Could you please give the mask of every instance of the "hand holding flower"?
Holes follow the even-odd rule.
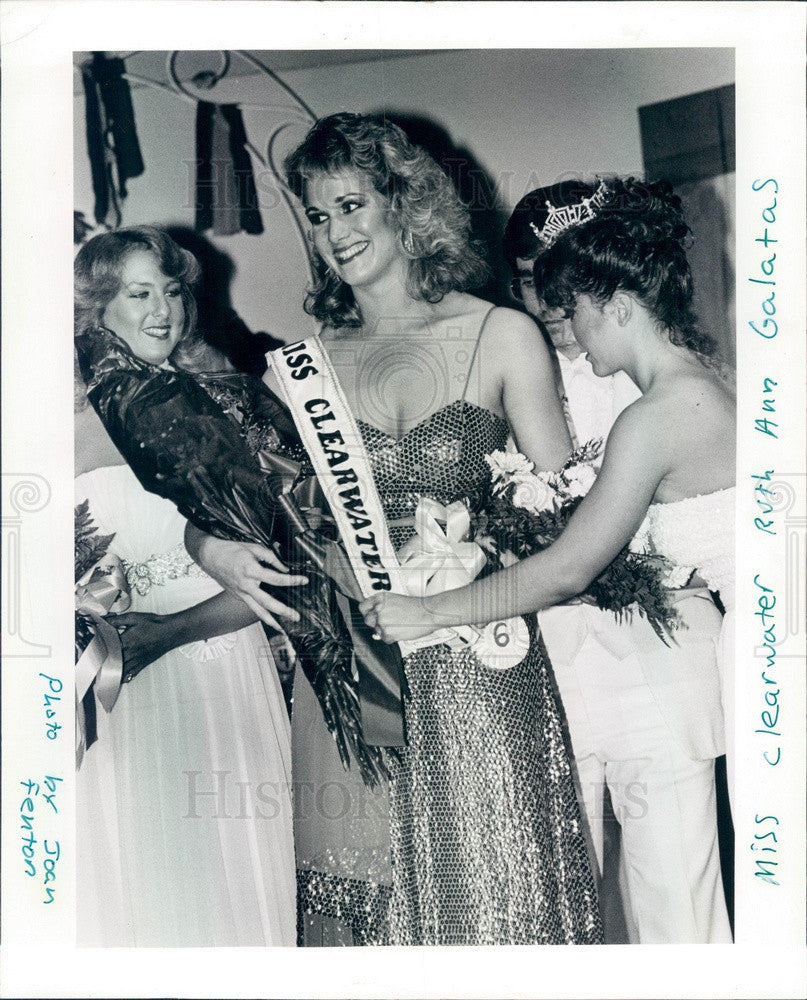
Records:
[[[602,450],[602,441],[595,438],[575,450],[558,472],[536,471],[524,456],[498,451],[486,457],[492,473],[492,499],[479,520],[485,533],[492,538],[502,566],[509,565],[511,552],[524,564],[541,553],[546,568],[541,576],[519,568],[527,578],[521,589],[536,593],[532,610],[560,603],[589,603],[614,613],[619,621],[635,612],[646,618],[662,640],[678,625],[678,614],[667,598],[667,586],[680,587],[683,581],[669,578],[665,560],[634,551],[626,544],[616,552],[616,544],[602,545],[608,560],[591,559],[606,532],[596,530],[597,515],[580,518],[577,511],[588,497],[597,479],[594,464]],[[550,594],[544,585],[551,578],[556,585],[571,567],[589,565],[584,573],[572,574],[568,582]],[[579,546],[570,541],[569,527],[574,525],[584,540]],[[634,532],[646,507],[636,512]],[[617,540],[629,542],[632,535]],[[551,562],[563,556],[561,564]],[[572,555],[563,555],[569,548]]]

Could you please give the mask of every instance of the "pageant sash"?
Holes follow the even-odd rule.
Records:
[[[363,441],[334,369],[318,337],[314,337],[276,350],[267,356],[310,458],[337,527],[362,598],[384,591],[410,593],[400,567]],[[368,742],[395,746],[389,739],[390,720],[400,712],[402,737],[403,715],[401,691],[406,683],[400,663],[395,675],[388,669],[361,669],[378,657],[368,656],[381,645],[360,625],[355,658],[359,669],[363,725]],[[445,629],[416,642],[399,644],[403,656],[415,649],[439,643],[460,643],[465,646],[477,638],[477,630],[457,630],[469,635],[458,637],[457,631]]]
[[[423,574],[403,571],[389,534],[386,517],[375,483],[372,467],[359,430],[329,358],[317,336],[270,352],[272,365],[328,503],[363,597],[386,591],[421,596],[427,591],[415,581]],[[438,550],[452,547],[436,523],[435,515],[445,511],[440,504],[430,508],[419,507],[420,538],[429,538],[432,560]],[[444,628],[421,641],[399,644],[404,656],[413,649],[457,640],[457,631]],[[452,583],[456,587],[471,581],[470,577]],[[463,644],[468,644],[477,634],[474,629]],[[458,513],[452,509],[452,526]]]
[[[321,484],[364,597],[386,590],[420,597],[470,584],[485,564],[484,553],[476,543],[464,541],[470,524],[467,508],[459,503],[444,507],[430,498],[421,498],[415,515],[416,536],[397,554],[390,539],[387,524],[364,443],[330,360],[317,335],[269,353],[269,359]],[[416,649],[445,643],[455,650],[472,647],[476,656],[492,669],[508,669],[522,660],[529,646],[528,630],[522,618],[493,623],[481,629],[468,625],[440,629],[420,639],[398,644],[404,657]]]
[[[318,338],[314,337],[270,352],[271,361],[285,398],[323,490],[364,597],[384,591],[405,592],[395,552],[387,528],[386,519],[363,442],[334,370]]]
[[[335,583],[346,578],[337,590],[337,602],[351,634],[355,665],[358,672],[363,731],[368,743],[381,746],[405,746],[402,695],[404,681],[400,654],[374,638],[356,609],[344,598],[346,594],[356,600],[384,591],[401,590],[398,566],[368,459],[359,432],[332,367],[317,337],[269,352],[267,359],[278,379],[279,386],[313,466],[347,554],[343,566],[332,566]],[[339,552],[330,551],[327,558],[333,563]],[[316,552],[309,555],[321,564]]]

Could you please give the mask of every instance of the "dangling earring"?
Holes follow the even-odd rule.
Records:
[[[417,255],[415,249],[414,240],[411,232],[403,229],[401,236],[401,240],[403,248],[407,255],[411,257],[416,257]]]

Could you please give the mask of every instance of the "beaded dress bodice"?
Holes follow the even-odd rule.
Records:
[[[411,527],[394,523],[413,518],[420,498],[427,495],[446,505],[458,499],[467,499],[470,509],[476,509],[485,497],[490,483],[490,471],[483,458],[492,451],[504,448],[508,434],[508,422],[490,411],[461,399],[446,405],[397,438],[364,421],[357,421],[372,464],[378,490],[396,547],[401,546],[411,532]]]

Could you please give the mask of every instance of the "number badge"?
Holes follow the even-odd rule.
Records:
[[[483,629],[473,651],[479,660],[491,669],[508,670],[522,662],[529,648],[529,633],[526,622],[520,616],[502,621],[492,622]]]

